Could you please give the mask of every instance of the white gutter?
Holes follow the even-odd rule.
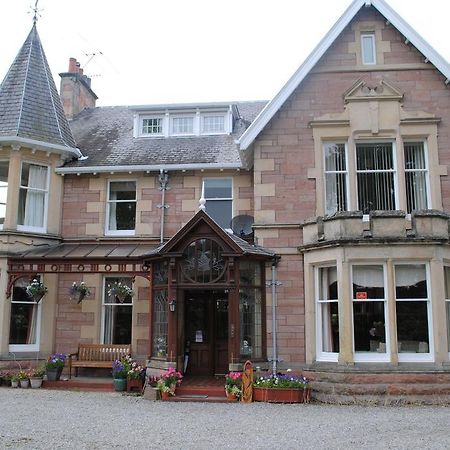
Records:
[[[16,136],[0,136],[0,146],[2,143],[7,144],[16,144],[33,149],[49,152],[72,156],[78,158],[83,156],[79,149],[56,144],[48,143],[27,138]]]
[[[102,173],[133,172],[150,172],[194,170],[201,170],[234,169],[238,170],[243,169],[242,163],[193,163],[191,164],[177,164],[137,165],[123,165],[101,166],[73,167],[61,167],[56,169],[55,172],[62,175],[67,174]]]

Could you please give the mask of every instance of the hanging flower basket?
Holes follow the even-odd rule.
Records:
[[[119,281],[112,284],[113,285],[108,285],[108,294],[109,296],[117,298],[121,304],[125,301],[127,297],[132,297],[134,293],[132,289],[124,283],[123,283]]]
[[[77,302],[77,304],[81,303],[82,300],[90,295],[90,290],[85,284],[82,280],[80,283],[74,282],[69,290],[71,300],[73,300]]]
[[[40,301],[48,291],[47,287],[42,283],[36,279],[33,279],[31,283],[26,287],[26,291],[28,295],[28,296],[32,298],[34,302],[39,303]]]

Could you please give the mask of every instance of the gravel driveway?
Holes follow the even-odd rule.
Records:
[[[41,390],[28,390],[0,388],[0,449],[121,449],[125,448],[146,449],[320,449],[450,449],[450,407],[366,407],[317,405],[280,405],[257,403],[247,405],[233,404],[181,403],[151,402],[140,397],[123,396],[118,393],[87,393]]]

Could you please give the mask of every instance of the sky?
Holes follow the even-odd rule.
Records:
[[[351,0],[130,0],[39,0],[38,31],[58,89],[60,72],[67,71],[69,57],[76,57],[87,75],[91,76],[93,89],[99,97],[97,106],[271,99],[282,87],[349,5]],[[448,61],[450,60],[450,40],[447,33],[450,0],[387,0],[392,7]],[[30,11],[36,0],[0,0],[0,80],[2,80],[31,29],[33,15]]]

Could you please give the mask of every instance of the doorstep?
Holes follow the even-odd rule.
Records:
[[[110,392],[114,392],[114,388],[112,378],[94,377],[74,377],[70,379],[62,379],[58,381],[52,381],[44,380],[41,388],[48,389],[62,390],[79,391],[87,391]]]

